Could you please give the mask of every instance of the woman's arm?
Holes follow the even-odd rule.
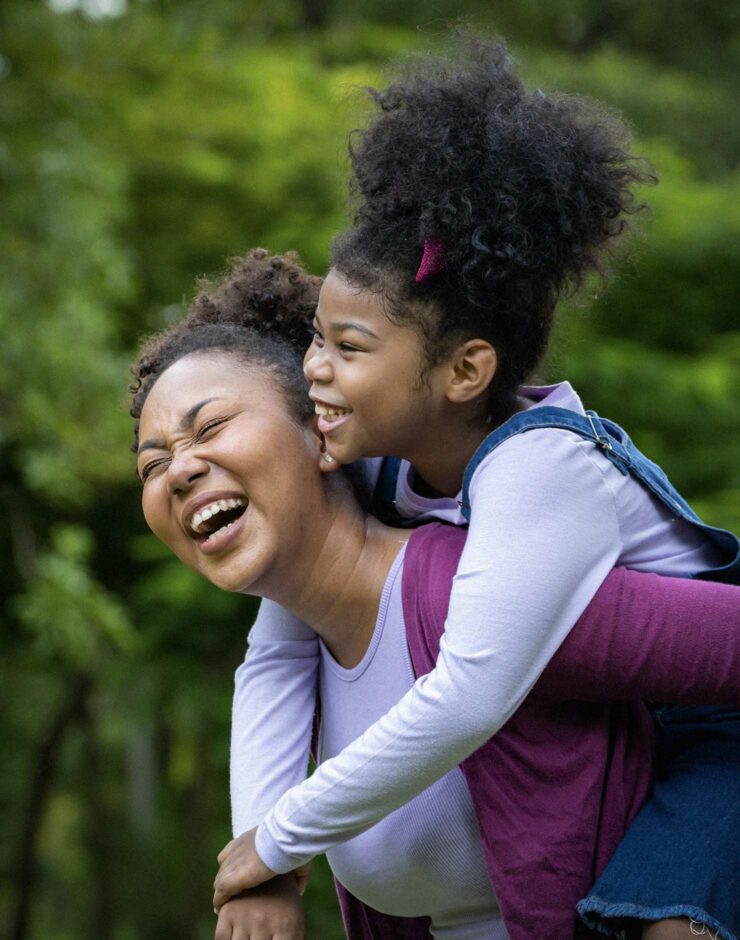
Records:
[[[259,937],[271,940],[274,936],[286,940],[305,940],[305,927],[303,906],[300,894],[292,875],[283,875],[275,878],[230,901],[220,908],[214,940],[248,940]]]
[[[679,704],[740,705],[740,587],[691,579],[675,578],[617,568],[609,576],[544,671],[531,694],[557,701],[568,700],[597,701],[642,700],[664,701]]]
[[[231,796],[233,832],[236,836],[258,825],[283,794],[306,777],[316,699],[319,652],[318,640],[315,632],[272,601],[264,600],[249,636],[249,648],[245,660],[236,672],[232,719],[231,764]]]
[[[283,872],[304,863],[308,858],[362,832],[455,767],[500,728],[521,703],[618,558],[621,550],[621,536],[612,494],[592,445],[569,433],[548,430],[520,435],[490,456],[485,473],[477,473],[471,489],[473,512],[467,541],[454,582],[448,618],[435,670],[418,680],[400,702],[339,755],[321,765],[311,777],[282,797],[257,830],[256,847],[261,858],[272,871]]]

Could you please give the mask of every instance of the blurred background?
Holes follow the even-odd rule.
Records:
[[[328,241],[345,223],[346,135],[365,105],[352,88],[380,80],[389,60],[433,45],[458,16],[509,39],[528,81],[539,88],[576,91],[604,99],[625,114],[662,181],[647,195],[654,209],[610,285],[591,284],[566,310],[543,379],[570,377],[590,406],[625,425],[711,523],[740,529],[740,478],[738,273],[740,269],[740,129],[732,87],[740,56],[740,8],[734,0],[403,0],[3,0],[0,10],[0,496],[2,621],[0,675],[0,933],[14,940],[204,940],[214,934],[210,900],[216,853],[230,837],[227,768],[232,673],[242,657],[255,607],[248,598],[221,594],[183,569],[145,532],[134,473],[125,392],[136,338],[179,318],[197,275],[218,272],[225,258],[258,244],[276,251],[298,248],[311,271],[323,273]],[[321,865],[308,892],[309,937],[341,938],[330,879]]]

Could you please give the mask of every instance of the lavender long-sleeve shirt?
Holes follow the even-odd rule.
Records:
[[[454,580],[448,619],[435,670],[418,680],[400,701],[340,754],[323,764],[308,780],[284,792],[304,771],[310,733],[310,709],[305,709],[315,690],[318,647],[310,629],[264,605],[250,640],[250,653],[237,675],[232,762],[232,798],[235,833],[259,823],[256,849],[274,871],[286,871],[368,828],[448,772],[500,728],[521,703],[614,564],[681,576],[715,564],[714,551],[697,530],[675,518],[631,477],[621,474],[591,443],[568,431],[547,429],[512,437],[489,455],[476,470],[470,489],[472,513],[467,542]],[[462,522],[455,500],[429,501],[413,493],[408,467],[399,480],[397,507],[402,513]],[[583,413],[581,402],[566,382],[545,390],[523,390],[540,405],[555,405]],[[267,703],[283,671],[287,682],[301,686],[260,718],[254,710],[254,700]],[[283,651],[293,658],[281,665]],[[283,742],[290,736],[291,753]]]
[[[460,768],[455,767],[430,787],[367,830],[331,849],[327,854],[331,869],[344,887],[375,910],[402,917],[430,916],[432,936],[441,940],[504,940],[508,937],[488,875],[480,833],[468,785]],[[360,662],[351,669],[342,668],[321,643],[320,685],[322,709],[319,756],[322,761],[339,753],[387,711],[414,685],[415,677],[407,639],[402,598],[402,576],[404,548],[392,566],[382,594],[377,621],[368,649]]]

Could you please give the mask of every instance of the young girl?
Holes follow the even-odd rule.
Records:
[[[354,227],[336,240],[305,367],[326,445],[325,470],[366,457],[394,454],[403,461],[377,461],[368,469],[379,513],[403,520],[435,517],[468,527],[436,668],[356,741],[293,789],[304,772],[314,697],[317,656],[314,634],[275,607],[263,605],[237,680],[232,768],[235,833],[254,829],[224,854],[229,892],[244,889],[275,872],[287,872],[373,825],[453,768],[495,733],[517,709],[614,564],[679,576],[738,581],[740,556],[735,536],[703,525],[654,464],[640,454],[622,430],[585,409],[568,383],[542,389],[523,386],[547,347],[556,301],[590,269],[600,270],[608,248],[636,208],[630,189],[643,175],[626,150],[621,126],[596,107],[574,98],[525,91],[502,47],[476,44],[464,66],[425,61],[384,92],[374,94],[382,113],[360,137],[352,152],[358,208]],[[636,936],[676,938],[710,928],[726,939],[738,936],[740,716],[735,712],[661,708],[656,712],[661,765],[653,794],[591,894],[579,907],[586,921],[607,932]],[[263,872],[239,878],[251,865],[253,843]],[[677,812],[686,823],[677,835],[666,822]]]

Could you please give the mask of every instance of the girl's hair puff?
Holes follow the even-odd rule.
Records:
[[[503,420],[514,411],[517,386],[530,376],[547,348],[558,298],[578,286],[589,270],[605,274],[608,256],[631,215],[645,207],[634,198],[634,185],[653,179],[629,152],[630,138],[625,126],[602,106],[580,97],[527,90],[516,74],[505,44],[464,35],[458,44],[462,54],[453,58],[426,57],[410,61],[400,78],[383,90],[368,90],[380,113],[363,129],[354,131],[350,138],[355,224],[333,242],[331,266],[353,284],[380,293],[389,316],[401,322],[414,322],[422,328],[429,364],[439,361],[456,341],[479,335],[495,346],[499,362],[486,407],[490,420]],[[444,245],[444,270],[417,283],[415,278],[427,238]]]

